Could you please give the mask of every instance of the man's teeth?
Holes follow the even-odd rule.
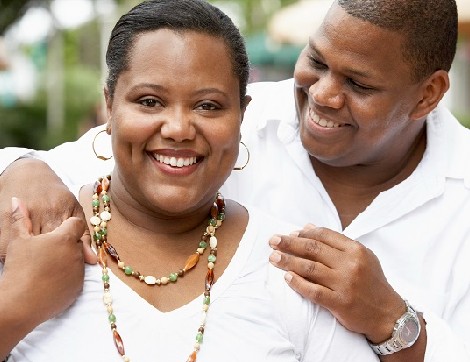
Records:
[[[196,163],[196,157],[179,157],[177,158],[173,156],[169,157],[171,156],[156,155],[155,157],[157,161],[158,161],[165,164],[170,165],[174,167],[178,167],[180,168],[186,166],[192,165],[192,164]]]
[[[336,128],[341,127],[341,125],[333,122],[333,121],[320,118],[317,114],[313,114],[313,117],[311,117],[314,122],[322,127],[327,128]]]

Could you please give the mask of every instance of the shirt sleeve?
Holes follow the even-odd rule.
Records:
[[[268,289],[273,297],[278,313],[280,323],[291,342],[295,347],[297,361],[310,362],[348,362],[359,361],[364,362],[379,361],[378,357],[371,349],[363,335],[351,332],[341,325],[329,311],[303,298],[289,287],[283,278],[284,272],[270,266],[268,281]]]
[[[81,185],[91,183],[99,177],[109,174],[114,166],[114,159],[112,158],[106,161],[97,158],[93,149],[93,142],[95,142],[95,148],[98,154],[107,157],[112,156],[111,142],[110,137],[104,132],[98,133],[106,128],[102,125],[91,129],[77,140],[73,142],[64,143],[48,151],[37,151],[33,152],[33,156],[47,163],[69,188],[73,185]]]
[[[32,157],[44,161],[62,180],[68,187],[79,184],[85,184],[93,182],[97,177],[104,176],[110,173],[115,165],[113,157],[106,161],[97,158],[93,149],[93,143],[95,140],[95,148],[98,153],[103,156],[108,157],[112,156],[112,152],[110,136],[104,132],[98,133],[106,128],[102,125],[91,129],[77,140],[73,142],[66,142],[50,150],[34,150],[23,148],[9,147],[0,150],[0,174],[13,162],[22,157]]]
[[[428,313],[424,312],[423,316],[426,322],[427,345],[424,362],[446,362],[450,361],[455,362],[466,362],[470,361],[470,347],[458,336],[454,333],[446,322],[432,313]]]
[[[18,159],[22,157],[28,156],[32,150],[24,148],[8,147],[6,148],[0,149],[0,174],[12,163]]]

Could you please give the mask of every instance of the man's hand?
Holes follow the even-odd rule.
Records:
[[[275,250],[269,260],[277,267],[289,271],[286,275],[286,279],[291,287],[304,297],[326,308],[349,330],[366,335],[369,340],[375,343],[379,343],[390,338],[395,322],[406,310],[403,300],[394,290],[387,281],[378,259],[371,250],[339,233],[325,228],[318,228],[312,225],[307,225],[298,235],[280,236],[275,236],[270,240],[270,244]]]
[[[52,231],[65,220],[72,216],[77,217],[85,221],[83,210],[75,197],[62,182],[60,178],[44,162],[34,159],[27,158],[14,161],[0,176],[0,261],[4,261],[11,233],[10,226],[11,197],[19,197],[29,211],[32,224],[32,234],[37,235]],[[98,260],[90,248],[90,237],[87,228],[86,233],[82,238],[84,249],[85,261],[94,265]]]
[[[2,275],[0,277],[0,333],[2,337],[0,343],[0,357],[4,357],[24,336],[41,323],[59,314],[71,305],[82,290],[84,274],[83,249],[81,238],[87,225],[82,220],[76,217],[69,218],[52,232],[35,236],[32,232],[32,224],[26,209],[17,198],[12,198],[10,209],[10,229],[9,234],[11,239],[8,245],[6,258]]]
[[[326,228],[322,228],[309,224],[299,232],[288,236],[275,235],[269,242],[274,251],[270,257],[271,264],[288,271],[285,277],[290,286],[302,296],[326,308],[349,330],[365,335],[368,340],[376,344],[384,342],[390,338],[396,321],[406,310],[404,302],[387,281],[378,259],[373,252],[358,242],[350,239],[341,234]],[[380,361],[395,362],[424,361],[427,338],[425,323],[420,315],[421,333],[415,344],[411,347],[390,355],[380,356]]]

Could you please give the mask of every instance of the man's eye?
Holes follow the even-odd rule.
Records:
[[[350,78],[349,77],[348,82],[352,87],[353,87],[359,90],[364,91],[370,91],[374,89],[370,87],[357,82]]]
[[[314,56],[310,55],[309,54],[308,58],[311,66],[315,69],[325,69],[327,68],[326,64],[323,63],[316,59]]]

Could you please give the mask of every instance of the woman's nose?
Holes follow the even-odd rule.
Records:
[[[161,134],[163,138],[171,139],[176,142],[181,142],[194,139],[196,133],[196,129],[194,123],[194,116],[189,112],[176,111],[174,112],[169,112],[165,115],[165,119],[161,128]]]

